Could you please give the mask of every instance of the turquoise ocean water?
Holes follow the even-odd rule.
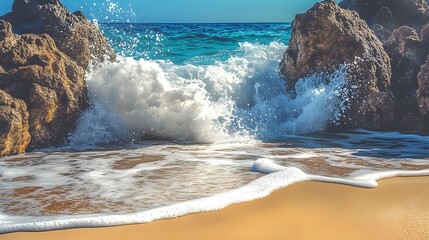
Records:
[[[115,50],[124,56],[133,57],[137,59],[143,58],[154,60],[169,60],[176,64],[184,64],[188,63],[197,64],[212,64],[216,61],[224,61],[236,54],[240,54],[240,43],[244,43],[261,44],[266,45],[272,42],[278,42],[286,45],[289,41],[291,32],[291,23],[242,23],[230,24],[226,23],[220,24],[135,24],[114,23],[116,24],[102,24],[101,27],[106,37],[110,39]]]

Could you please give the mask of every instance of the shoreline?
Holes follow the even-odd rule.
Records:
[[[127,239],[183,239],[338,239],[429,239],[429,177],[399,177],[380,180],[379,188],[371,189],[360,188],[337,184],[310,181],[296,183],[276,191],[267,197],[252,201],[233,205],[220,210],[193,214],[177,218],[157,221],[151,223],[113,227],[70,229],[45,232],[21,232],[4,234],[0,235],[0,240],[17,239],[47,240],[52,239],[78,239],[83,237],[94,240]]]

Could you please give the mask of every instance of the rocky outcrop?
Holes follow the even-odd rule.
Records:
[[[361,18],[367,22],[370,27],[378,24],[391,31],[392,31],[400,26],[408,26],[413,27],[420,26],[429,19],[429,7],[426,0],[345,0],[340,3],[340,7],[355,11],[359,14]]]
[[[78,118],[87,105],[87,91],[84,76],[92,60],[96,62],[115,59],[115,54],[97,27],[93,25],[79,12],[71,13],[57,0],[15,0],[12,7],[12,12],[0,17],[0,156],[19,153],[29,149],[55,146],[63,143],[68,134],[73,131]]]
[[[76,62],[80,66],[86,69],[93,58],[100,62],[106,58],[113,61],[115,54],[100,31],[85,18],[82,13],[78,12],[74,13],[70,13],[62,3],[58,0],[15,0],[12,7],[12,12],[0,18],[11,23],[15,33],[24,34],[28,33],[35,34],[47,34],[53,38],[59,50],[64,53]]]
[[[418,81],[417,76],[429,53],[429,6],[426,0],[349,0],[339,3],[342,7],[356,11],[372,28],[378,37],[383,43],[386,51],[391,59],[392,67],[392,87],[396,101],[396,114],[397,130],[413,130],[423,128],[424,126],[429,127],[429,123],[419,110],[421,106],[418,101]]]
[[[424,122],[429,123],[429,55],[426,61],[426,62],[423,66],[422,66],[417,78],[417,97],[418,107],[421,115]]]
[[[378,130],[392,127],[394,116],[394,98],[390,90],[391,72],[390,60],[383,48],[382,44],[357,13],[340,8],[334,0],[328,0],[317,4],[305,13],[297,15],[292,24],[292,34],[289,46],[280,65],[280,69],[289,86],[294,86],[299,79],[315,73],[329,74],[336,70],[342,65],[347,64],[346,75],[347,85],[350,90],[348,96],[342,96],[348,100],[349,109],[339,123],[331,125],[331,129],[363,128]]]
[[[74,126],[80,114],[81,110],[85,108],[87,102],[86,87],[84,79],[84,70],[65,54],[58,50],[54,41],[51,37],[45,34],[40,36],[31,34],[16,35],[12,33],[12,28],[9,23],[0,20],[0,60],[0,64],[5,72],[0,75],[0,88],[15,98],[24,100],[28,109],[29,127],[32,138],[30,148],[36,148],[53,146],[61,143]]]
[[[420,33],[420,38],[423,45],[427,50],[428,52],[429,50],[429,23],[423,26],[422,27]]]
[[[29,116],[25,102],[14,98],[4,91],[0,90],[0,157],[13,154],[23,153],[26,149],[31,139],[29,131],[29,127],[28,118]]]
[[[392,86],[396,101],[397,116],[396,116],[399,129],[404,130],[411,130],[422,127],[423,123],[419,113],[417,99],[417,75],[427,56],[427,50],[417,34],[416,30],[410,27],[404,26],[393,31],[392,35],[385,43],[385,48],[391,59],[392,69]]]

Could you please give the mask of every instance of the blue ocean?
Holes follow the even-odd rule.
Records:
[[[147,60],[168,60],[176,64],[191,64],[206,65],[215,63],[217,61],[225,61],[230,57],[240,53],[240,44],[245,43],[268,45],[273,42],[285,44],[289,42],[291,30],[291,23],[255,23],[229,24],[225,23],[221,24],[131,24],[118,23],[114,24],[102,24],[101,27],[106,37],[110,39],[115,50],[125,56],[137,59],[143,58]]]
[[[95,227],[147,222],[222,208],[232,204],[264,197],[277,189],[297,182],[313,180],[338,183],[370,188],[378,186],[376,180],[394,176],[428,175],[429,137],[402,133],[372,132],[360,129],[339,133],[325,132],[328,123],[335,123],[347,108],[347,104],[338,100],[345,93],[343,68],[332,74],[329,84],[317,75],[299,80],[292,95],[279,73],[279,66],[291,35],[291,23],[219,24],[151,24],[123,23],[105,24],[100,23],[99,27],[119,55],[116,61],[97,65],[87,72],[87,82],[91,106],[81,117],[75,131],[61,148],[41,149],[23,155],[6,157],[0,163],[0,233],[26,230],[36,231],[78,227]]]

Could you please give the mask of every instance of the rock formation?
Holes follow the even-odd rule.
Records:
[[[422,116],[422,118],[425,123],[429,123],[429,55],[428,57],[425,64],[421,67],[421,70],[418,75],[417,88],[417,98],[419,111]]]
[[[26,149],[31,139],[29,131],[29,127],[28,118],[29,116],[25,102],[14,98],[4,91],[0,89],[0,157],[13,154],[23,153]]]
[[[57,0],[14,0],[12,12],[0,18],[0,43],[0,156],[20,153],[28,149],[40,148],[54,146],[63,143],[68,134],[73,131],[78,118],[87,105],[87,91],[84,77],[91,61],[113,60],[116,56],[105,39],[97,28],[90,23],[81,13],[71,13]]]
[[[83,69],[67,56],[56,48],[56,44],[51,37],[45,34],[40,36],[31,34],[16,35],[12,33],[12,29],[9,23],[4,21],[0,20],[0,30],[3,36],[0,40],[0,64],[5,71],[0,78],[0,88],[4,90],[15,98],[24,100],[28,108],[30,131],[32,138],[31,147],[45,147],[54,145],[62,142],[74,125],[80,113],[80,109],[84,109],[86,102],[86,86],[84,80],[84,73]]]
[[[350,108],[346,113],[344,118],[340,120],[339,125],[332,125],[331,129],[363,128],[372,129],[388,129],[392,127],[394,116],[394,98],[390,90],[391,72],[390,60],[381,43],[357,13],[340,8],[333,0],[328,0],[317,4],[305,13],[297,15],[292,24],[292,34],[289,46],[280,65],[280,69],[290,87],[294,85],[300,79],[315,73],[329,74],[338,69],[343,63],[347,65],[346,76],[347,86],[350,90],[349,95],[343,97],[349,100],[348,104]]]
[[[423,45],[415,29],[407,26],[403,26],[393,31],[392,35],[385,43],[385,48],[391,58],[392,68],[392,86],[396,101],[397,117],[397,124],[400,130],[412,130],[418,128],[422,128],[423,123],[419,113],[417,101],[417,75],[427,56],[427,51]]]
[[[367,22],[370,27],[378,24],[387,29],[392,31],[400,26],[406,26],[415,27],[420,26],[429,19],[429,7],[426,0],[345,0],[340,3],[340,7],[355,11],[359,14],[361,18]]]
[[[99,61],[105,58],[112,60],[115,58],[115,54],[100,31],[85,18],[81,12],[71,13],[57,0],[15,0],[12,7],[12,12],[1,18],[11,23],[15,33],[23,34],[27,33],[38,34],[48,34],[53,38],[59,50],[74,60],[77,64],[86,69],[93,57]]]
[[[383,43],[386,51],[391,58],[392,68],[392,88],[395,96],[397,113],[396,120],[398,130],[413,130],[423,128],[424,126],[429,127],[429,123],[421,114],[419,102],[420,102],[417,75],[425,61],[429,53],[429,6],[426,0],[347,0],[340,3],[342,7],[356,11],[372,28],[378,37]]]

